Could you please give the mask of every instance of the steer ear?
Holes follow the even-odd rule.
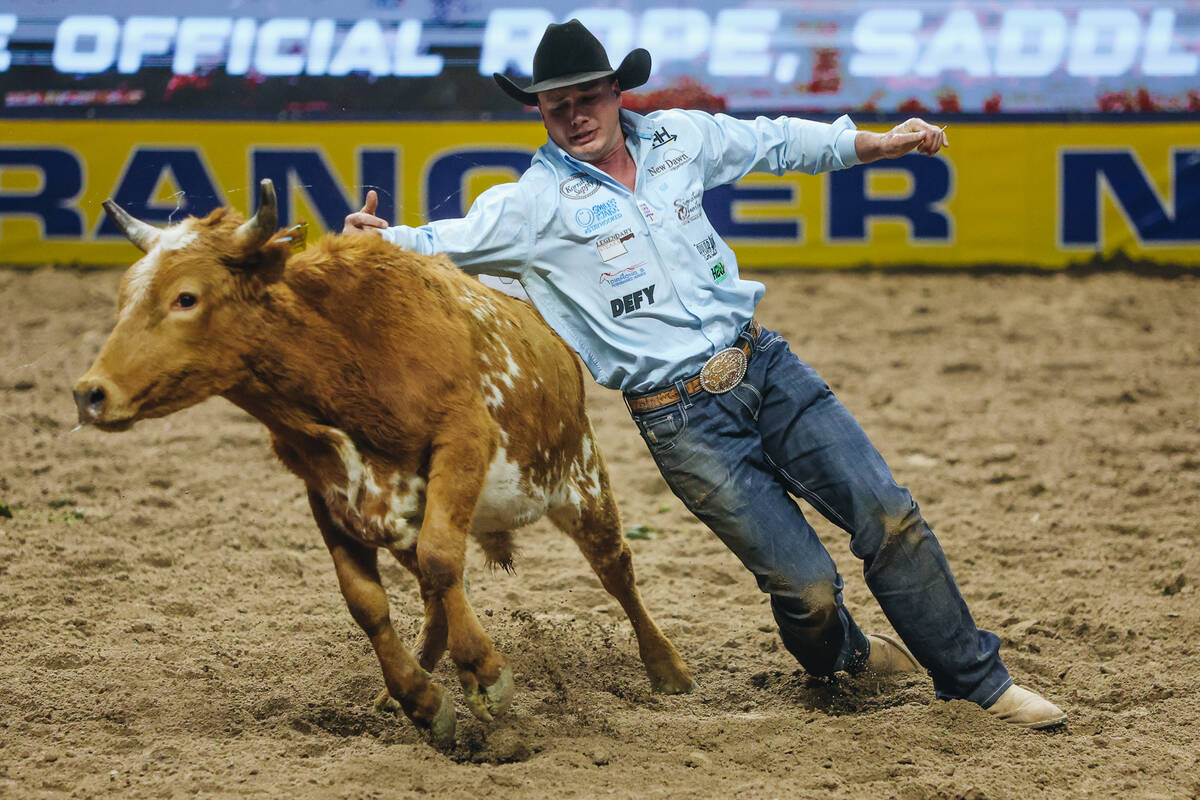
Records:
[[[277,229],[278,215],[276,194],[271,179],[263,179],[260,183],[260,191],[258,209],[254,216],[241,225],[234,233],[234,242],[240,251],[247,254],[257,250],[271,238]]]
[[[133,244],[145,253],[153,249],[162,233],[159,229],[135,218],[110,199],[103,201],[102,206],[119,230],[127,236]]]

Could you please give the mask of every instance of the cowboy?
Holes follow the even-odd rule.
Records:
[[[668,110],[641,116],[621,108],[620,91],[645,84],[650,72],[650,53],[634,49],[614,71],[600,42],[578,20],[549,25],[535,53],[532,84],[522,88],[500,73],[493,77],[517,102],[538,108],[549,137],[518,181],[493,187],[479,196],[465,218],[394,227],[376,216],[373,192],[363,210],[347,216],[344,233],[374,233],[409,250],[444,253],[465,271],[517,279],[548,324],[575,350],[600,384],[620,390],[653,458],[674,494],[734,552],[768,595],[783,644],[809,673],[822,677],[839,671],[893,674],[924,668],[931,674],[938,698],[971,700],[1005,721],[1029,728],[1048,728],[1066,721],[1059,707],[1013,682],[998,653],[999,637],[976,627],[938,543],[908,491],[899,486],[862,429],[814,370],[793,355],[784,339],[753,318],[765,287],[740,276],[735,255],[707,220],[701,201],[704,190],[736,181],[751,171],[820,173],[915,151],[932,156],[949,143],[943,130],[914,118],[883,134],[858,131],[846,115],[829,124],[784,117],[746,121],[696,111]],[[865,581],[899,635],[863,634],[842,602],[842,577],[792,497],[800,497],[849,534],[851,551],[863,560]]]

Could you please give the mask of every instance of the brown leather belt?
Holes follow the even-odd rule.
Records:
[[[626,403],[631,411],[637,413],[655,410],[681,401],[682,397],[676,386],[653,394],[639,396],[625,395]],[[754,318],[745,329],[746,337],[740,335],[734,347],[739,348],[748,360],[755,344],[762,330],[761,324]],[[699,394],[705,391],[702,385],[700,375],[698,374],[682,382],[688,396]]]

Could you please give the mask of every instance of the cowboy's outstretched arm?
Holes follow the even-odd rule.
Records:
[[[380,233],[384,239],[406,249],[425,254],[445,253],[461,270],[471,274],[484,274],[521,278],[533,251],[534,229],[532,204],[524,187],[517,183],[506,183],[489,188],[477,198],[464,218],[438,220],[417,227],[401,226],[385,227]]]

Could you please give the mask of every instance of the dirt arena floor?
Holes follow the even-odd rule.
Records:
[[[515,576],[488,572],[474,549],[468,566],[472,604],[514,668],[518,686],[511,715],[492,725],[479,723],[458,702],[459,746],[448,758],[423,745],[411,724],[370,706],[382,682],[374,655],[347,612],[298,482],[271,456],[264,427],[218,399],[117,436],[77,430],[69,388],[98,350],[113,320],[116,273],[0,271],[0,729],[0,797],[579,798],[1194,798],[1200,794],[1200,409],[1200,279],[1182,278],[837,274],[769,274],[760,317],[824,374],[917,498],[945,548],[978,622],[1001,635],[1010,671],[1069,711],[1069,726],[1051,734],[1010,729],[966,702],[936,702],[929,679],[810,681],[778,643],[767,604],[746,572],[665,488],[615,392],[592,391],[590,403],[628,529],[645,525],[649,536],[631,541],[645,602],[696,674],[700,690],[681,698],[651,695],[627,622],[569,541],[545,522],[525,530]],[[840,531],[811,513],[845,577],[847,604],[866,630],[887,629]],[[420,615],[413,579],[390,560],[385,569],[398,630],[415,637]],[[437,674],[459,696],[448,658]]]

